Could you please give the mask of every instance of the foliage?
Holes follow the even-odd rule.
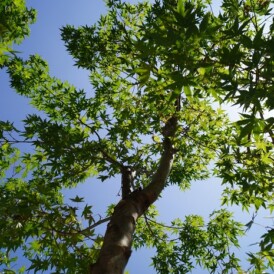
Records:
[[[265,118],[273,108],[273,24],[265,24],[272,11],[268,1],[248,1],[224,0],[221,7],[222,11],[217,16],[212,10],[209,1],[163,0],[150,4],[145,2],[134,5],[117,0],[108,0],[108,14],[101,17],[96,25],[79,27],[67,26],[62,29],[62,37],[77,66],[90,71],[90,81],[94,89],[92,95],[50,75],[47,63],[35,54],[25,61],[18,57],[8,60],[7,65],[12,87],[21,95],[30,98],[32,105],[41,112],[27,116],[22,129],[16,129],[10,121],[0,123],[1,156],[0,239],[2,253],[1,262],[9,268],[14,259],[12,253],[19,249],[31,263],[30,268],[36,272],[51,269],[57,273],[86,273],[89,265],[96,260],[104,239],[94,228],[111,218],[113,210],[111,206],[106,218],[95,218],[91,205],[79,206],[85,199],[77,196],[68,204],[63,201],[62,189],[74,186],[92,176],[103,181],[119,175],[125,167],[130,167],[136,173],[132,190],[144,189],[149,185],[161,159],[167,138],[172,142],[175,155],[173,166],[164,188],[174,184],[187,191],[193,180],[201,180],[212,176],[211,164],[215,162],[214,175],[221,177],[224,186],[223,205],[237,204],[247,210],[252,206],[273,210],[273,117]],[[243,226],[234,220],[232,214],[223,209],[213,212],[207,224],[199,215],[186,216],[184,221],[174,220],[169,227],[157,222],[157,211],[151,206],[143,217],[139,218],[133,244],[135,248],[146,246],[156,247],[157,252],[153,259],[153,264],[158,273],[187,273],[197,265],[211,272],[243,271],[232,247],[239,247],[238,238],[243,235]],[[259,253],[248,253],[254,273],[273,267],[273,228],[269,228],[261,239]],[[216,103],[234,103],[241,108],[242,118],[234,123],[230,123],[223,110],[215,107]],[[7,34],[5,42],[26,35],[26,24],[18,32]],[[28,152],[21,149],[21,143],[28,143],[32,145]],[[28,16],[24,23],[33,18],[33,11],[25,11],[24,16]],[[10,13],[6,20],[12,20]]]
[[[16,53],[12,49],[12,44],[15,43],[19,44],[30,32],[29,25],[34,22],[36,17],[36,13],[34,9],[30,9],[26,8],[25,1],[23,0],[3,0],[0,4],[0,12],[1,16],[0,21],[0,67],[8,60],[9,56],[7,53]]]

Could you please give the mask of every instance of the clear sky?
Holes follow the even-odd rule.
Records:
[[[60,0],[56,1],[52,0],[45,1],[33,0],[27,0],[27,6],[35,8],[38,12],[37,22],[31,26],[31,36],[24,41],[17,49],[22,52],[21,54],[25,59],[31,54],[39,53],[49,64],[51,75],[55,76],[63,80],[67,80],[79,88],[83,88],[88,92],[93,91],[88,79],[88,72],[74,67],[72,58],[66,51],[60,36],[60,28],[68,23],[76,26],[93,24],[105,10],[103,0]],[[161,199],[156,203],[161,214],[160,219],[168,222],[178,217],[184,218],[185,215],[192,214],[197,214],[207,217],[215,209],[220,208],[221,188],[219,181],[215,178],[202,182],[194,182],[191,190],[185,193],[180,192],[177,187],[171,187],[164,191]],[[73,197],[77,194],[80,196],[86,196],[86,201],[94,205],[94,212],[102,215],[111,201],[116,204],[119,200],[119,177],[112,180],[114,181],[101,183],[93,179],[89,179],[86,183],[80,185],[76,189],[63,191],[67,198]],[[36,112],[28,105],[28,101],[14,92],[9,87],[8,79],[3,71],[0,71],[0,89],[1,93],[0,108],[0,119],[14,121],[16,125],[20,125],[20,121],[24,118],[26,114]],[[153,251],[143,249],[132,253],[127,269],[132,274],[150,274],[155,272],[152,268],[147,266],[151,263],[149,258]],[[250,249],[249,245],[257,241],[263,230],[259,226],[252,229],[249,236],[242,240],[243,247],[239,252],[245,257],[244,253]],[[239,209],[234,208],[238,220],[246,223],[251,219],[246,215],[241,214]],[[201,273],[207,273],[200,270],[194,270],[192,273],[196,274]],[[261,223],[265,223],[265,219],[258,219],[257,222]],[[261,214],[262,218],[268,214]],[[94,186],[90,189],[91,183]]]

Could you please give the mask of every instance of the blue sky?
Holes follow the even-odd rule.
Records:
[[[25,59],[31,54],[39,53],[49,64],[51,75],[55,76],[63,80],[67,80],[79,88],[84,88],[87,92],[91,92],[92,88],[88,79],[88,72],[76,68],[73,64],[72,57],[68,55],[62,42],[60,36],[60,28],[68,23],[76,26],[93,24],[105,10],[104,4],[103,0],[61,0],[55,1],[51,0],[47,1],[27,0],[27,6],[35,8],[38,12],[37,22],[31,26],[31,35],[17,48]],[[197,214],[207,217],[215,209],[220,208],[221,188],[219,180],[214,178],[203,182],[194,182],[190,191],[184,193],[175,187],[171,187],[165,190],[160,200],[156,202],[158,208],[161,214],[160,219],[168,222],[178,217],[183,219],[185,215],[192,214]],[[86,196],[86,201],[94,206],[94,211],[99,214],[103,215],[109,203],[117,203],[120,198],[118,194],[120,186],[118,177],[112,181],[101,183],[93,179],[89,179],[86,183],[80,185],[75,189],[63,191],[67,198],[72,198],[77,194],[80,196]],[[14,121],[16,125],[20,125],[20,121],[24,118],[27,113],[32,113],[35,111],[28,105],[28,101],[14,92],[9,87],[8,79],[3,71],[0,71],[0,88],[1,92],[0,111],[0,119]],[[140,250],[133,252],[128,265],[126,269],[132,274],[150,274],[155,272],[151,267],[149,269],[151,250]],[[257,226],[251,230],[249,236],[242,240],[243,247],[240,252],[244,258],[244,253],[250,249],[249,245],[257,241],[259,236],[264,232],[263,228]],[[241,213],[239,209],[233,208],[239,221],[246,223],[250,220],[250,216]],[[256,221],[263,224],[267,221],[262,217],[268,216],[264,211]],[[191,273],[207,273],[200,270],[195,270]],[[92,184],[93,192],[89,189]]]

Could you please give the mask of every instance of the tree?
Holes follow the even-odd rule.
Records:
[[[57,273],[122,273],[131,254],[131,247],[150,246],[156,247],[157,253],[153,259],[153,264],[158,273],[187,273],[197,264],[211,272],[242,272],[240,263],[232,248],[239,246],[238,239],[244,232],[244,226],[234,220],[232,214],[224,209],[214,211],[207,223],[197,215],[186,216],[185,220],[174,220],[171,227],[157,222],[157,211],[153,205],[164,189],[175,183],[185,192],[190,186],[192,181],[205,179],[214,174],[222,179],[224,187],[223,204],[238,204],[247,209],[252,206],[273,210],[273,118],[265,118],[266,113],[272,110],[273,48],[272,25],[263,25],[271,11],[268,1],[246,1],[226,0],[221,4],[222,11],[218,16],[213,12],[208,1],[163,0],[150,4],[145,2],[134,5],[117,0],[108,0],[108,15],[102,16],[97,25],[77,28],[68,25],[62,29],[62,37],[77,66],[90,70],[90,79],[95,92],[91,95],[51,76],[46,62],[36,55],[24,60],[18,57],[10,59],[6,64],[13,88],[20,94],[28,97],[40,113],[26,117],[23,129],[15,128],[10,121],[1,121],[1,190],[0,239],[3,262],[8,267],[12,260],[11,251],[21,248],[31,263],[29,270],[40,271],[52,268]],[[76,196],[70,204],[66,204],[62,196],[62,189],[74,186],[92,176],[103,181],[121,175],[121,201],[116,205],[110,205],[106,218],[96,218],[91,205],[87,204],[81,209],[78,204],[84,202],[84,198]],[[259,253],[249,255],[253,273],[259,273],[273,266],[273,226],[262,237]],[[242,120],[231,124],[223,111],[214,106],[213,102],[224,103],[230,102],[242,107]],[[96,234],[96,227],[109,220],[104,238]],[[31,151],[20,151],[20,143],[31,143]]]

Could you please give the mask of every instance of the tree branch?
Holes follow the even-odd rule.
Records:
[[[131,187],[133,186],[134,174],[135,173],[131,166],[122,166],[120,170],[121,170],[121,179],[122,195],[122,199],[123,199],[128,196],[131,192]]]
[[[102,140],[100,136],[96,130],[87,124],[85,123],[80,119],[77,120],[83,125],[87,127],[97,136],[99,145],[100,145],[100,149],[99,150],[102,154],[105,160],[106,160],[110,163],[118,166],[121,168],[123,167],[123,163],[122,165],[119,161],[116,160],[105,151],[102,147]]]

